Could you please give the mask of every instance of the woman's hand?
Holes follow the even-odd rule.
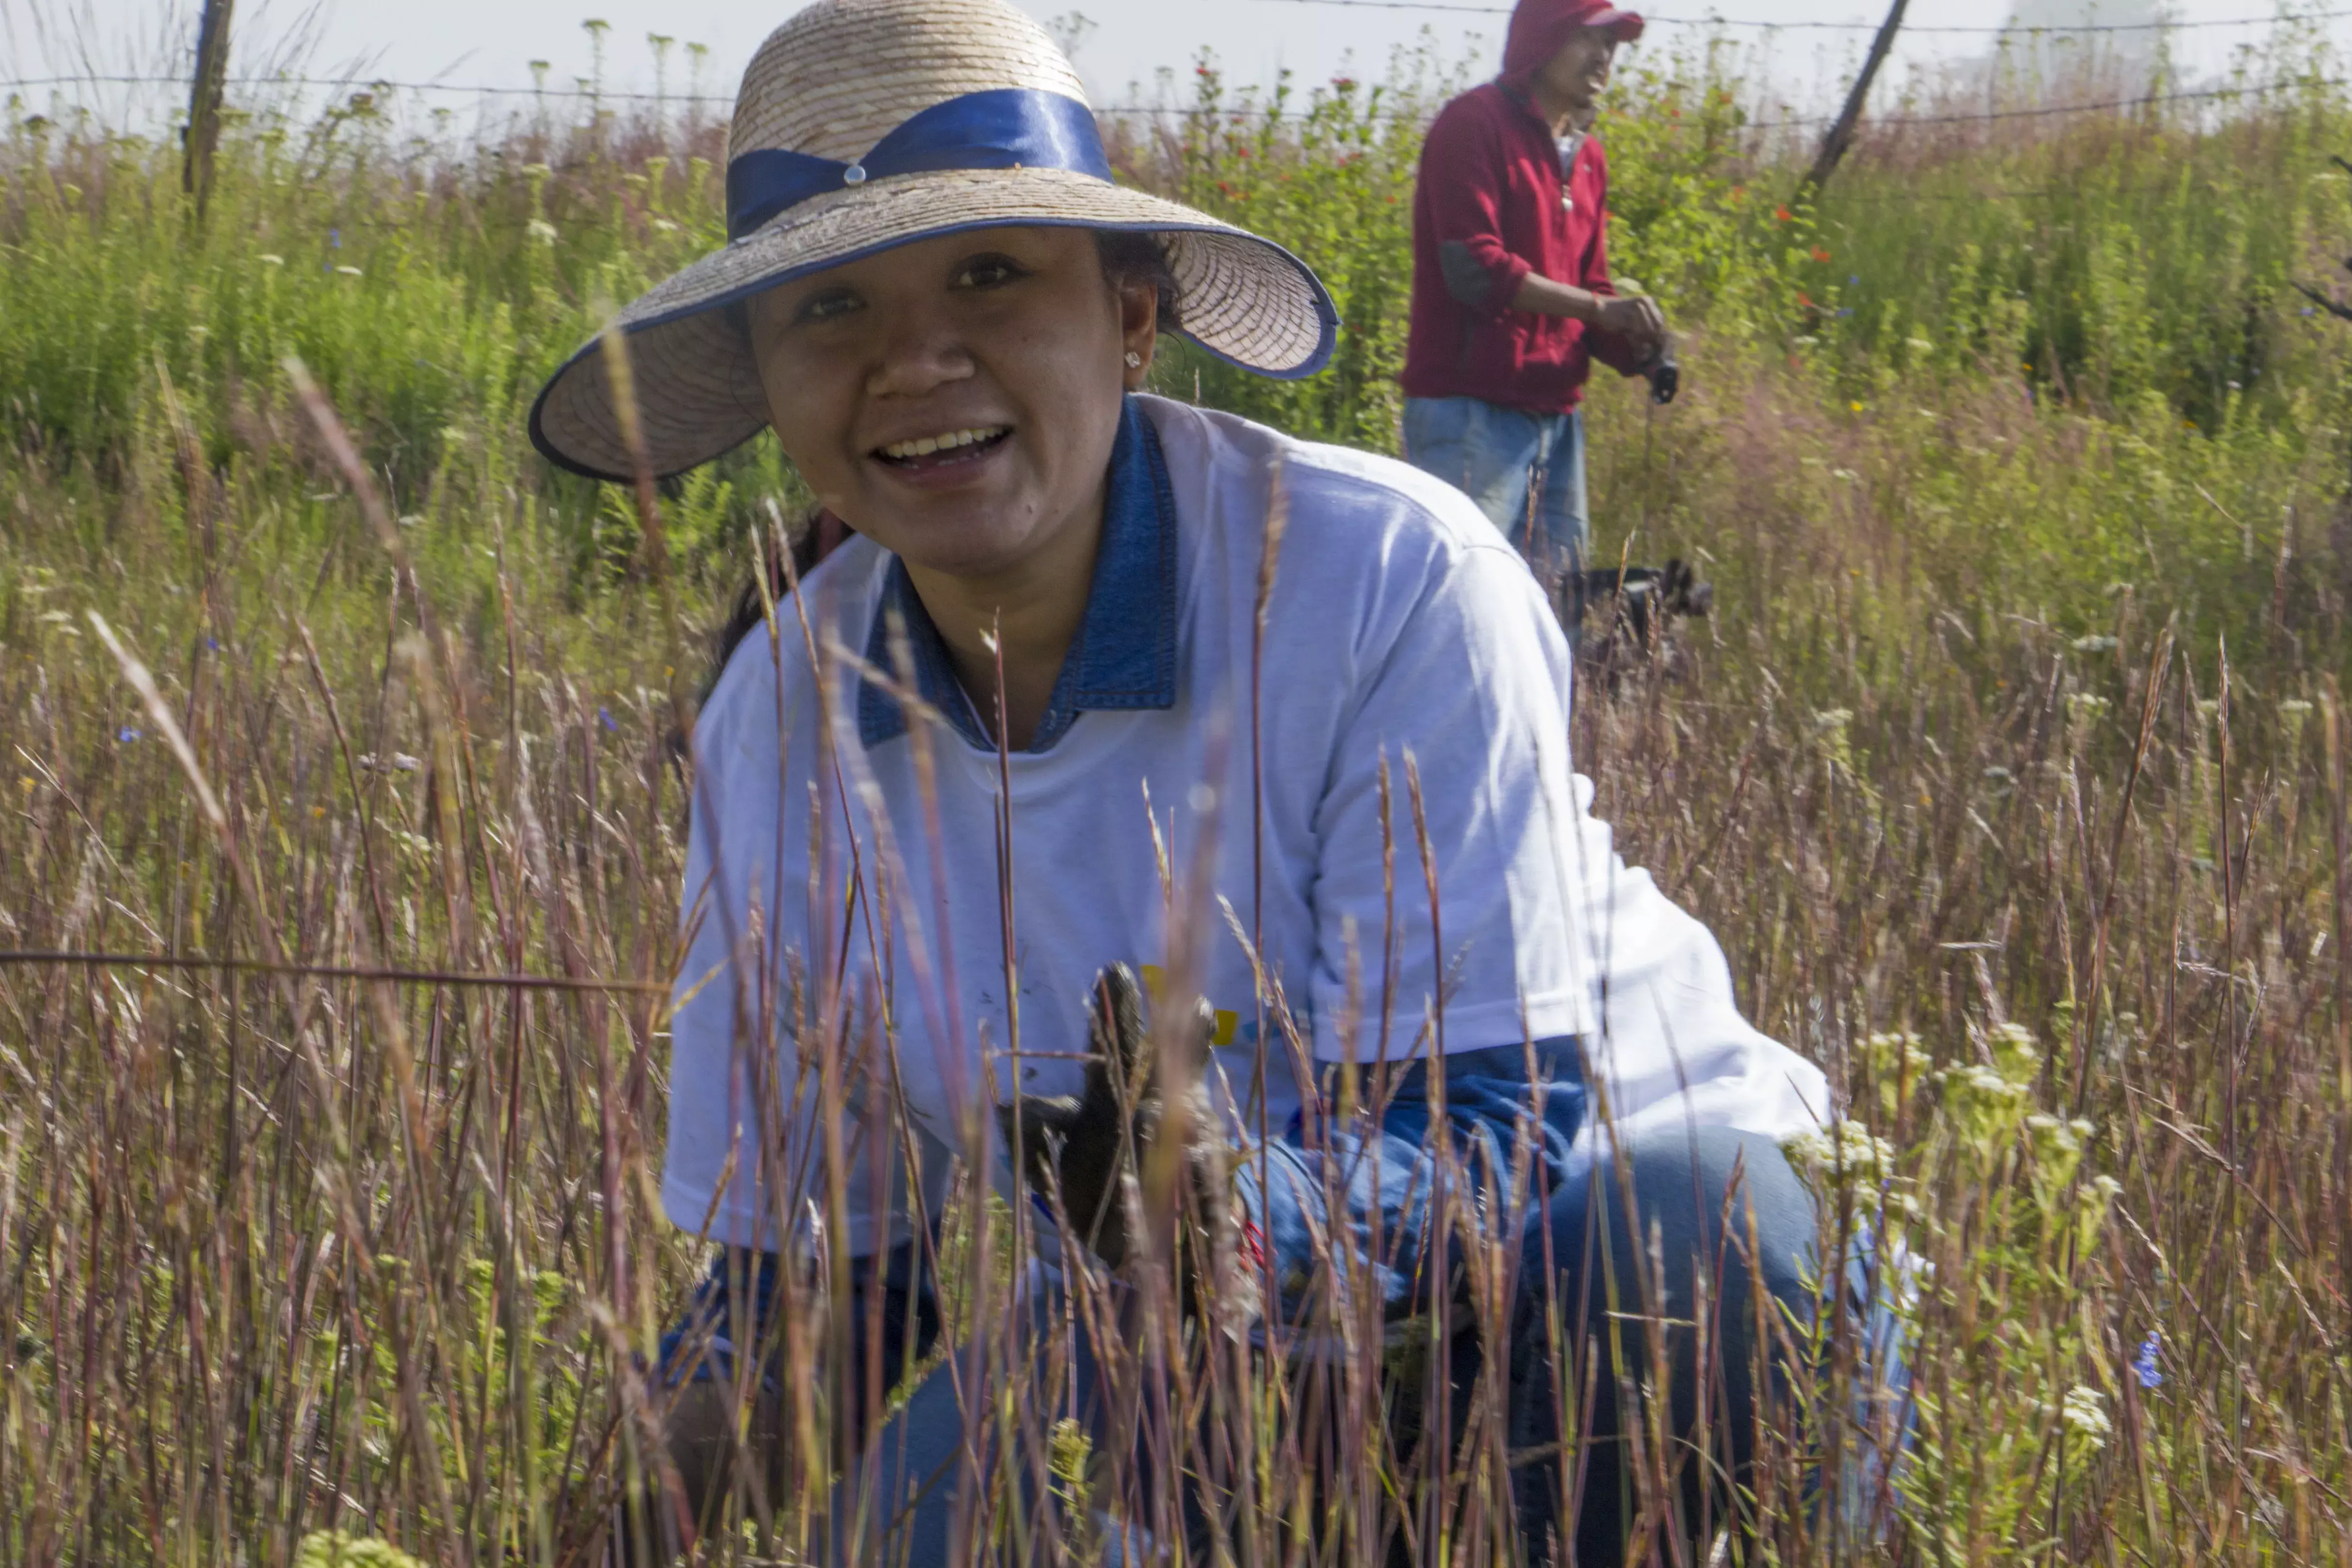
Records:
[[[1130,970],[1118,964],[1097,973],[1089,1009],[1090,1059],[1083,1098],[1026,1096],[997,1109],[1021,1177],[1052,1207],[1057,1203],[1076,1237],[1106,1263],[1118,1268],[1137,1250],[1133,1238],[1148,1194],[1175,1190],[1183,1205],[1178,1215],[1179,1278],[1187,1311],[1192,1308],[1202,1242],[1230,1230],[1232,1152],[1202,1082],[1214,1018],[1202,1003],[1179,1051],[1156,1052],[1143,1019],[1141,989]],[[1175,1159],[1174,1184],[1160,1159]]]

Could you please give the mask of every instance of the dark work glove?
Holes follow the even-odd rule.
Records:
[[[1643,373],[1649,383],[1654,404],[1662,406],[1673,404],[1679,391],[1679,370],[1673,336],[1669,333],[1661,339],[1658,352]]]
[[[1187,1081],[1171,1085],[1159,1068],[1143,1020],[1141,990],[1133,973],[1118,964],[1097,975],[1089,1009],[1091,1053],[1083,1098],[1028,1096],[997,1109],[1021,1177],[1051,1205],[1057,1198],[1076,1235],[1103,1261],[1117,1268],[1133,1250],[1131,1226],[1140,1217],[1141,1179],[1165,1131],[1181,1138],[1177,1189],[1186,1205],[1178,1215],[1179,1277],[1185,1311],[1193,1310],[1205,1243],[1224,1247],[1234,1223],[1231,1175],[1234,1154],[1202,1083],[1214,1017],[1203,1003],[1193,1024]]]

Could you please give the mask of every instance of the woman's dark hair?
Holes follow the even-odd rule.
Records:
[[[1162,241],[1151,233],[1099,229],[1096,231],[1097,247],[1105,277],[1116,288],[1129,284],[1149,283],[1154,287],[1158,301],[1158,328],[1162,333],[1181,330],[1182,324],[1178,284]]]

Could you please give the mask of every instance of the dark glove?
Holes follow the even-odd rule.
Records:
[[[1186,1205],[1178,1216],[1178,1274],[1185,1310],[1192,1310],[1204,1244],[1228,1247],[1234,1223],[1231,1177],[1234,1154],[1202,1083],[1214,1017],[1203,1003],[1192,1026],[1188,1082],[1171,1085],[1159,1068],[1143,1020],[1141,990],[1133,973],[1121,964],[1097,973],[1090,1004],[1090,1059],[1083,1098],[1025,1096],[997,1110],[1020,1176],[1051,1205],[1057,1200],[1076,1236],[1107,1264],[1118,1268],[1133,1251],[1132,1226],[1142,1218],[1143,1176],[1165,1131],[1181,1139],[1177,1188]]]
[[[1672,404],[1679,392],[1679,369],[1673,335],[1669,332],[1661,338],[1658,351],[1643,373],[1649,382],[1653,402],[1661,406]]]

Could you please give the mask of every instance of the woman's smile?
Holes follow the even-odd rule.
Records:
[[[927,436],[895,440],[874,448],[868,458],[888,474],[893,481],[929,490],[951,489],[980,479],[1004,457],[1015,435],[1013,426],[1000,424],[961,427]]]

